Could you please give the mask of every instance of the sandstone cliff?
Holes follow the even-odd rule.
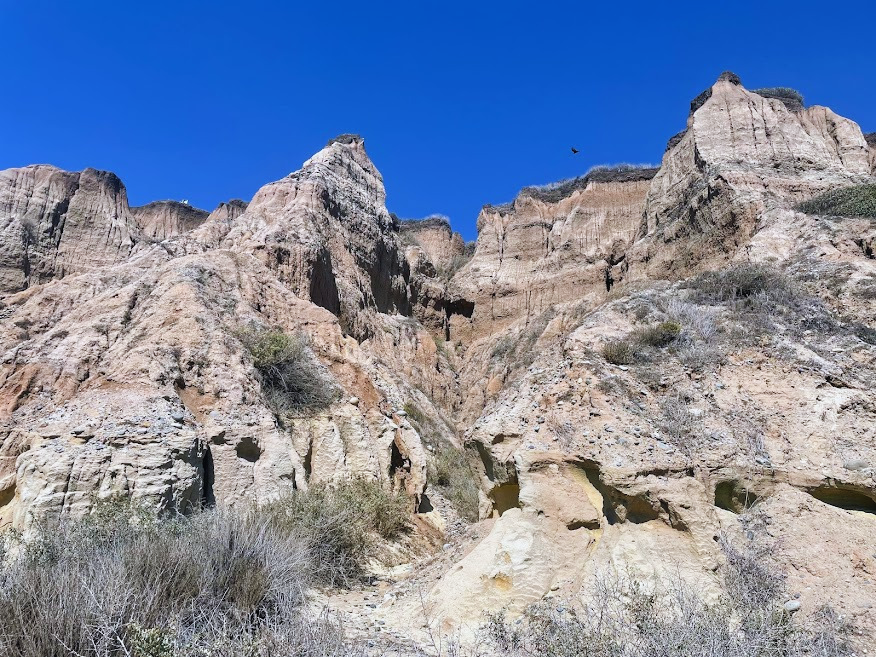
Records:
[[[143,206],[132,208],[131,212],[142,234],[147,238],[162,240],[191,230],[199,226],[211,215],[207,212],[178,201],[156,201]]]
[[[613,284],[615,268],[638,231],[651,178],[657,173],[656,169],[632,167],[596,168],[582,178],[545,188],[525,188],[509,205],[484,207],[478,218],[478,239],[473,257],[453,279],[453,286],[476,305],[473,317],[454,319],[454,329],[464,341],[498,331],[516,320],[537,316],[552,305],[606,292]]]
[[[3,355],[0,394],[3,400],[2,461],[0,465],[0,521],[26,527],[41,516],[66,511],[81,513],[99,496],[122,492],[164,508],[265,499],[312,482],[359,474],[402,483],[416,501],[425,490],[425,445],[402,409],[411,404],[437,419],[432,399],[450,401],[453,374],[431,335],[413,320],[381,314],[406,303],[405,265],[391,218],[383,206],[383,186],[359,139],[348,143],[334,142],[288,178],[261,189],[246,209],[241,202],[221,206],[197,229],[153,246],[145,244],[125,262],[76,274],[6,297],[0,343]],[[238,336],[253,325],[304,336],[326,383],[338,392],[328,409],[281,418],[268,405],[263,382]],[[351,327],[377,328],[376,335],[361,344],[344,333]],[[429,442],[454,439],[448,424],[438,421]]]
[[[118,178],[110,173],[87,169],[79,173],[64,172],[46,164],[2,171],[0,182],[0,293],[12,292],[68,274],[92,269],[122,261],[130,254],[137,231],[127,203],[126,190]]]
[[[645,277],[688,273],[697,268],[713,266],[751,238],[765,214],[782,209],[831,188],[866,180],[870,173],[867,144],[857,124],[835,114],[827,108],[815,106],[791,112],[780,99],[767,98],[746,90],[736,77],[723,76],[695,102],[683,137],[668,151],[648,193],[639,237],[648,237],[632,259],[643,263]]]
[[[483,207],[473,254],[443,219],[401,224],[386,209],[382,179],[357,135],[342,135],[288,176],[260,189],[250,203],[224,203],[208,216],[173,205],[129,210],[121,183],[113,175],[32,167],[0,173],[3,302],[0,325],[0,524],[28,529],[46,515],[87,512],[95,499],[123,492],[161,509],[263,501],[315,483],[365,475],[408,493],[422,532],[444,532],[443,552],[383,573],[383,601],[362,603],[355,612],[407,636],[424,621],[453,630],[479,623],[485,610],[517,613],[539,599],[587,599],[606,570],[620,569],[645,583],[678,576],[709,596],[721,588],[722,540],[749,541],[755,519],[799,602],[805,615],[829,601],[858,628],[876,628],[876,478],[876,326],[876,227],[871,218],[806,215],[797,203],[832,189],[873,182],[873,147],[854,122],[773,91],[748,92],[737,77],[727,73],[692,103],[686,131],[671,140],[660,167],[599,168],[570,182],[524,190],[508,205]],[[299,355],[330,393],[319,408],[280,410],[246,340],[259,330],[295,340]],[[479,490],[479,523],[463,527],[428,474],[433,450],[462,445]],[[328,604],[350,608],[343,595]]]

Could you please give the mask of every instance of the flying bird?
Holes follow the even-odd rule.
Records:
[[[579,150],[573,147],[571,147],[571,150],[573,154],[575,154],[579,153]]]

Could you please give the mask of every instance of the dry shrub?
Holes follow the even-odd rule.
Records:
[[[682,327],[678,322],[669,320],[662,322],[654,326],[637,329],[631,334],[630,339],[640,346],[657,348],[664,347],[672,343],[679,337]]]
[[[66,519],[54,527],[45,527],[36,540],[20,545],[17,555],[0,568],[0,654],[24,657],[137,655],[182,655],[208,651],[223,645],[242,650],[289,624],[298,624],[303,613],[304,592],[311,582],[309,556],[305,542],[297,534],[279,531],[267,516],[256,513],[233,514],[214,510],[187,517],[157,518],[134,507],[118,505],[103,508],[81,521]]]
[[[255,327],[237,330],[236,335],[252,358],[253,365],[259,374],[266,403],[277,414],[306,412],[326,408],[338,398],[338,388],[321,366],[312,352],[306,335],[302,333],[290,335],[282,331]]]
[[[433,458],[429,463],[427,475],[429,483],[435,485],[453,506],[462,518],[471,522],[477,521],[479,516],[479,498],[475,472],[472,469],[465,450],[457,449],[450,445],[440,444]]]
[[[635,348],[629,340],[623,339],[607,342],[602,348],[601,353],[607,362],[617,365],[627,365],[635,362]]]
[[[841,327],[821,301],[807,294],[781,271],[768,265],[744,263],[737,263],[723,270],[706,272],[686,282],[687,287],[693,289],[695,298],[700,302],[725,306],[739,325],[738,337],[757,336],[784,328],[798,334],[809,329],[821,333],[838,331]]]
[[[265,656],[269,655],[348,656],[353,649],[345,640],[340,625],[327,615],[314,618],[305,605],[307,588],[321,584],[348,584],[362,575],[362,564],[373,555],[373,536],[395,537],[406,528],[410,514],[407,500],[383,490],[377,482],[349,481],[331,489],[320,486],[257,509],[239,511],[209,510],[158,518],[150,511],[123,501],[98,502],[91,515],[46,526],[28,543],[9,533],[2,539],[4,560],[0,560],[0,654],[18,657],[58,657],[77,654],[86,657]]]
[[[324,484],[313,485],[306,492],[299,491],[262,507],[261,511],[270,517],[275,524],[286,531],[300,535],[307,545],[314,575],[319,583],[330,585],[349,585],[362,577],[364,564],[372,556],[376,537],[395,538],[409,528],[411,515],[410,502],[404,495],[387,491],[376,480],[352,479],[331,486]]]

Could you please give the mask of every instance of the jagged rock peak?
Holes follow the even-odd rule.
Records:
[[[691,101],[690,106],[690,115],[694,114],[711,96],[714,85],[707,88]],[[720,74],[715,84],[718,84],[722,82],[728,82],[736,86],[742,86],[741,80],[738,75],[730,71],[726,71]]]
[[[226,202],[221,202],[213,211],[210,215],[209,220],[213,220],[232,221],[245,212],[248,206],[246,202],[240,199],[233,199]]]

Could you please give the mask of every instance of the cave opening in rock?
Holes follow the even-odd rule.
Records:
[[[733,513],[738,514],[750,508],[758,501],[758,497],[737,481],[732,480],[720,482],[716,487],[714,501],[715,506]]]
[[[214,483],[215,479],[214,463],[211,450],[207,445],[203,458],[202,465],[203,469],[201,502],[203,507],[208,508],[215,507]]]
[[[821,486],[809,491],[811,495],[820,501],[832,506],[849,511],[861,511],[869,513],[876,514],[876,500],[874,496],[863,492],[847,488],[827,486]]]
[[[251,463],[255,462],[260,458],[262,451],[260,448],[251,437],[246,437],[241,439],[236,446],[235,450],[238,457]]]
[[[407,488],[407,482],[411,469],[411,462],[403,452],[396,439],[391,445],[391,454],[389,472],[389,478],[392,483],[392,487],[394,491],[405,491]]]
[[[520,503],[519,499],[520,487],[516,481],[498,485],[491,490],[490,497],[493,502],[493,507],[494,513],[501,517],[507,510],[520,507]]]
[[[421,496],[417,509],[417,513],[428,513],[434,510],[434,508],[429,498],[425,492]]]
[[[311,474],[312,470],[313,448],[313,444],[312,439],[308,445],[308,449],[303,460],[303,468],[305,476],[305,480],[309,481]]]

